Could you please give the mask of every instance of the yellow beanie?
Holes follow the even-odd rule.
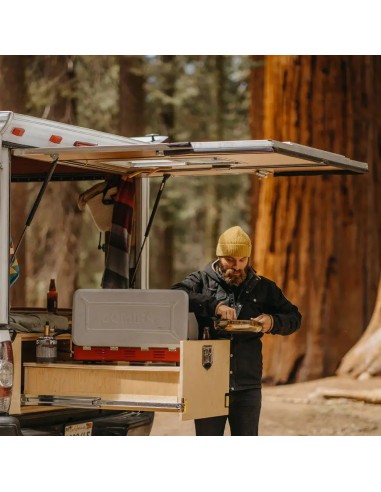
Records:
[[[245,257],[250,257],[251,251],[251,241],[248,235],[244,232],[242,228],[238,226],[233,226],[235,227],[230,228],[221,234],[217,245],[216,254],[218,256]]]

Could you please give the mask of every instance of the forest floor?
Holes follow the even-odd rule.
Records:
[[[266,385],[263,389],[263,398],[259,432],[260,436],[381,436],[381,377],[369,379],[362,381],[339,377],[331,377],[308,382],[271,387]],[[194,428],[193,421],[180,422],[178,414],[166,413],[156,413],[151,435],[158,436],[194,436]],[[229,435],[230,431],[227,425],[225,435]]]

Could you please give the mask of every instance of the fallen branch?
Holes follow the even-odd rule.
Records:
[[[320,396],[322,396],[327,399],[334,398],[343,398],[350,399],[358,401],[362,401],[366,403],[381,404],[381,389],[371,390],[365,391],[357,390],[346,390],[328,389],[324,389],[319,392]]]

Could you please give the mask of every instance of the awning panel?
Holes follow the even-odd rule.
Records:
[[[54,157],[58,156],[60,165],[73,168],[73,173],[82,172],[116,173],[142,177],[159,176],[166,174],[186,176],[241,174],[256,174],[260,177],[271,175],[277,176],[340,173],[364,173],[368,171],[368,164],[352,160],[344,156],[297,144],[265,140],[247,140],[243,141],[159,143],[155,144],[79,147],[51,148],[28,148],[12,150],[16,162],[13,171],[16,175],[19,168],[23,167],[22,173],[32,172],[36,162],[51,162]]]

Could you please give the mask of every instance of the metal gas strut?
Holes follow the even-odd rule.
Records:
[[[27,219],[23,230],[20,238],[14,251],[13,255],[10,260],[11,265],[21,244],[27,229],[30,225],[33,219],[40,202],[45,192],[47,186],[50,181],[58,162],[59,156],[55,154],[51,156],[53,160],[51,164],[50,170],[46,176],[34,203]]]
[[[170,174],[164,174],[163,179],[160,186],[150,217],[144,236],[144,239],[142,243],[133,273],[130,283],[130,288],[134,288],[135,281],[137,272],[141,257],[144,246],[149,234],[153,221],[155,215],[165,186],[166,182],[170,176]]]

